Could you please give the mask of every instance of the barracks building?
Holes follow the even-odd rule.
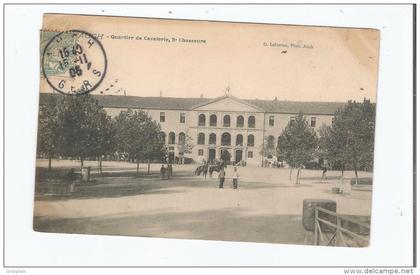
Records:
[[[115,117],[123,110],[132,109],[139,109],[148,113],[155,121],[159,122],[169,153],[169,159],[172,161],[180,157],[178,144],[183,143],[188,135],[193,145],[192,153],[185,156],[197,162],[215,159],[225,159],[232,162],[246,161],[247,165],[260,165],[262,161],[261,151],[265,142],[276,148],[278,138],[285,127],[301,111],[308,120],[309,125],[316,130],[323,125],[331,125],[334,113],[346,103],[335,102],[304,102],[273,100],[256,100],[241,99],[228,95],[212,99],[206,98],[141,97],[129,96],[94,95],[110,116]]]

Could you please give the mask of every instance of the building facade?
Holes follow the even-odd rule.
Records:
[[[200,162],[204,160],[221,159],[237,163],[244,160],[247,165],[260,165],[264,159],[261,153],[264,144],[272,146],[275,153],[278,138],[285,127],[301,111],[308,120],[310,126],[317,130],[323,125],[331,125],[334,113],[346,103],[335,102],[300,102],[273,100],[246,100],[227,95],[213,99],[205,98],[138,97],[128,96],[93,95],[111,117],[115,117],[122,111],[129,109],[146,111],[159,124],[167,146],[169,159],[173,161],[183,157],[191,158],[194,162]],[[190,154],[182,154],[185,142],[189,143],[193,146]],[[40,102],[48,95],[41,93]]]
[[[263,159],[261,152],[265,142],[276,148],[278,138],[285,127],[299,112],[303,112],[308,120],[310,126],[317,130],[323,125],[331,125],[333,116],[336,110],[345,104],[341,103],[329,102],[300,102],[257,100],[245,100],[226,95],[215,99],[194,98],[142,97],[102,96],[95,96],[110,116],[117,116],[121,111],[129,108],[142,110],[148,113],[155,121],[159,122],[168,150],[169,157],[171,161],[184,156],[198,162],[205,160],[222,159],[234,162],[244,161],[249,165],[258,165],[262,163]],[[190,142],[192,146],[192,153],[184,155],[181,151],[185,142]]]

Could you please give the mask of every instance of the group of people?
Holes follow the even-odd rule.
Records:
[[[219,188],[223,188],[224,186],[225,179],[227,178],[226,167],[225,163],[220,162],[214,163],[210,162],[206,162],[204,161],[202,165],[196,168],[195,175],[199,176],[202,172],[203,177],[206,178],[208,173],[210,174],[210,178],[212,178],[214,172],[219,172],[218,178],[219,180]],[[238,188],[238,184],[239,176],[238,168],[234,165],[232,176],[228,178],[232,178],[233,188],[236,189]]]
[[[162,163],[161,169],[160,167],[160,171],[161,179],[170,179],[168,178],[172,177],[173,171],[172,164],[167,164],[166,167]]]
[[[237,189],[238,187],[239,174],[238,169],[235,165],[232,177],[233,187],[233,189]],[[225,167],[222,167],[219,173],[219,177],[218,175],[219,181],[219,188],[223,188],[224,187],[224,183],[226,178],[226,172],[224,168]]]
[[[208,173],[210,174],[210,178],[212,178],[214,172],[219,172],[218,178],[219,180],[219,188],[224,188],[224,184],[226,179],[231,177],[232,180],[233,189],[238,189],[238,185],[239,177],[238,167],[234,166],[232,176],[227,178],[226,166],[222,163],[214,163],[204,162],[202,166],[197,167],[196,172],[195,170],[195,175],[199,176],[201,173],[205,179]],[[165,164],[167,165],[162,164],[160,171],[161,179],[168,179],[172,177],[173,171],[172,164]]]
[[[212,165],[211,165],[208,163],[204,163],[202,166],[198,167],[195,173],[196,175],[200,175],[202,172],[204,179],[205,177],[206,179],[208,172],[211,179],[213,177],[213,173],[219,169],[221,169],[216,166]]]

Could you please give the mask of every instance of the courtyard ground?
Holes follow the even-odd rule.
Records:
[[[303,244],[305,240],[305,232],[301,220],[303,200],[308,198],[331,199],[337,202],[337,212],[341,214],[363,216],[370,216],[371,208],[371,186],[354,187],[350,195],[333,194],[330,189],[338,184],[341,172],[328,170],[328,181],[320,181],[322,171],[302,170],[301,184],[297,185],[289,179],[289,169],[245,167],[239,169],[240,177],[238,190],[232,189],[231,168],[227,170],[227,177],[224,190],[218,188],[217,172],[210,179],[192,175],[197,165],[173,165],[174,175],[170,180],[161,180],[159,174],[160,164],[151,164],[151,175],[146,175],[147,164],[141,164],[141,177],[134,177],[136,164],[122,162],[103,162],[104,176],[97,175],[96,162],[85,162],[85,166],[92,165],[93,183],[76,185],[74,192],[70,193],[67,184],[45,174],[63,174],[72,167],[80,169],[80,162],[74,161],[54,160],[52,173],[47,171],[48,161],[38,160],[35,198],[34,221],[34,229],[38,231],[72,233],[143,236],[174,238],[281,243]],[[372,177],[370,173],[360,172],[359,177]],[[353,177],[353,173],[347,170],[344,177],[349,178]]]

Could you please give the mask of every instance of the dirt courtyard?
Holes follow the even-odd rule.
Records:
[[[372,192],[370,186],[354,188],[349,195],[333,194],[330,189],[339,182],[340,172],[328,171],[328,181],[320,181],[321,171],[303,170],[301,184],[297,185],[289,181],[289,169],[245,167],[239,168],[239,190],[232,189],[231,168],[228,168],[225,188],[218,189],[217,172],[210,178],[192,176],[196,165],[174,165],[174,176],[169,180],[160,180],[159,173],[160,164],[151,165],[151,175],[146,175],[136,178],[126,173],[135,171],[135,163],[104,162],[104,177],[94,176],[94,182],[89,184],[77,184],[73,193],[68,192],[64,184],[37,179],[37,188],[45,186],[51,187],[35,194],[34,227],[36,231],[91,234],[142,236],[175,238],[300,244],[304,243],[305,233],[301,220],[303,200],[308,198],[331,199],[337,202],[337,212],[341,214],[369,216],[371,209],[371,198]],[[53,167],[64,169],[81,167],[78,161],[53,161]],[[48,164],[47,160],[37,160],[37,170],[45,170]],[[96,162],[88,162],[84,165],[91,165],[95,174]],[[345,171],[345,178],[353,177],[353,172]],[[371,174],[360,172],[360,177],[371,177]],[[141,164],[141,173],[145,173],[147,165]]]

